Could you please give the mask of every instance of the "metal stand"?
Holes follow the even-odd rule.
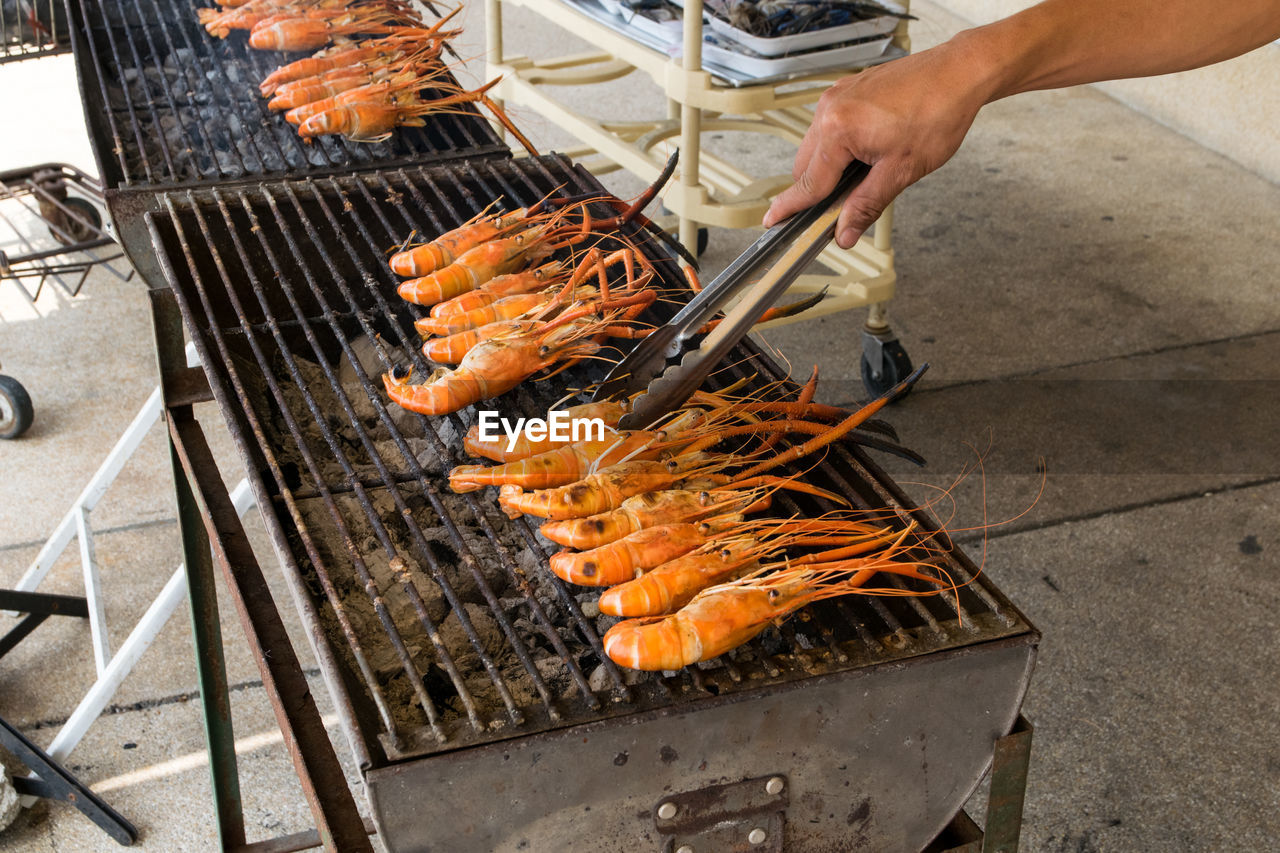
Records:
[[[0,717],[0,745],[11,752],[34,773],[32,777],[14,777],[12,781],[15,791],[24,797],[54,799],[71,803],[117,842],[128,847],[137,839],[137,831],[135,827],[47,754],[32,743],[6,721]]]
[[[375,829],[360,816],[345,776],[261,570],[191,406],[214,398],[203,371],[183,366],[181,318],[171,291],[153,288],[150,295],[181,528],[212,783],[221,850],[239,853],[280,853],[320,846],[343,853],[373,851],[368,836]],[[214,578],[214,564],[222,573],[316,824],[314,831],[247,844]]]
[[[121,845],[131,845],[137,838],[136,828],[61,766],[58,760],[36,746],[0,716],[0,744],[32,772],[29,777],[14,777],[12,781],[15,792],[23,798],[23,805],[29,805],[38,798],[53,799],[71,803]],[[55,615],[88,618],[91,612],[84,597],[7,590],[0,590],[0,606],[28,615],[0,639],[1,658],[49,617]]]
[[[1019,714],[1012,731],[995,742],[985,826],[985,832],[962,810],[924,853],[1015,853],[1018,849],[1033,728],[1027,719]]]

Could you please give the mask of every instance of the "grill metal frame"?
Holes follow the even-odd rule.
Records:
[[[433,766],[434,758],[487,755],[515,737],[522,747],[560,738],[584,726],[597,729],[626,720],[632,731],[650,717],[669,727],[679,707],[703,712],[721,705],[746,708],[819,678],[861,678],[867,671],[931,665],[940,652],[968,649],[969,658],[986,660],[972,649],[994,650],[1011,645],[1018,650],[1024,671],[1011,679],[1017,698],[999,718],[992,737],[1008,732],[1025,686],[1038,634],[999,592],[979,578],[965,595],[958,621],[932,609],[935,605],[911,599],[901,604],[870,599],[866,612],[856,613],[848,601],[831,603],[832,620],[818,618],[816,629],[799,631],[789,622],[780,640],[790,649],[810,648],[779,661],[756,640],[742,658],[734,654],[717,668],[691,668],[673,677],[651,677],[635,686],[599,653],[610,688],[603,703],[590,688],[581,667],[569,673],[584,707],[567,706],[562,695],[549,699],[545,686],[538,691],[543,706],[530,709],[517,706],[508,694],[502,697],[507,718],[497,730],[489,730],[496,720],[480,720],[471,704],[448,731],[431,712],[432,698],[422,704],[428,724],[412,732],[398,731],[376,690],[376,679],[363,679],[375,689],[361,691],[360,674],[367,675],[367,662],[360,661],[359,642],[350,644],[356,665],[333,666],[344,650],[332,648],[318,611],[325,605],[308,591],[299,567],[300,557],[316,563],[316,549],[304,547],[302,555],[282,525],[305,531],[306,524],[279,463],[271,459],[274,438],[243,404],[254,390],[233,379],[227,368],[235,359],[224,335],[210,329],[239,324],[241,337],[248,342],[258,333],[287,351],[301,334],[323,363],[324,348],[309,327],[342,329],[343,323],[373,329],[359,311],[337,311],[323,304],[322,277],[342,291],[343,282],[358,278],[374,297],[373,303],[355,307],[401,317],[399,334],[403,340],[405,309],[375,297],[393,285],[389,272],[371,268],[380,241],[368,231],[378,219],[390,238],[389,210],[410,219],[405,204],[430,220],[416,223],[423,232],[439,231],[482,208],[500,186],[514,203],[532,200],[548,190],[546,184],[519,187],[519,180],[493,177],[506,173],[517,177],[541,170],[544,180],[558,181],[571,176],[567,161],[543,160],[462,165],[455,169],[401,170],[391,179],[382,173],[269,187],[199,190],[167,195],[162,212],[147,216],[153,237],[182,312],[214,380],[212,386],[246,460],[262,507],[275,506],[276,513],[266,513],[274,544],[285,566],[330,687],[341,697],[338,704],[357,755],[370,780],[382,779],[382,790],[398,790],[403,777]],[[262,252],[270,253],[272,238],[263,231],[282,227],[282,235],[301,262],[298,269],[283,269],[278,260],[268,260],[265,268],[276,272],[276,289],[290,277],[312,291],[312,315],[290,295],[286,296],[293,318],[275,318],[261,286],[248,288],[260,304],[235,307],[210,297],[203,287],[220,279],[224,287],[244,278],[244,265],[263,265]],[[818,476],[833,479],[841,491],[863,504],[900,504],[905,514],[915,514],[909,502],[863,455],[840,449],[818,467]],[[333,233],[356,232],[365,243],[363,254],[349,242],[341,247],[317,245],[323,258],[312,271],[295,241],[305,236],[314,242],[323,237],[303,211],[303,198],[309,191],[322,200],[319,184],[326,184],[335,198],[347,194],[341,205],[313,202]],[[570,592],[557,590],[558,599],[598,654],[599,642]],[[198,225],[188,234],[179,233],[185,205],[196,209],[202,200],[218,212],[217,220],[188,215]],[[345,466],[342,474],[357,502],[369,512],[367,488],[354,468]],[[316,496],[341,528],[343,516],[321,476]],[[473,209],[449,211],[439,187],[448,186]],[[743,353],[766,378],[780,378],[777,368],[754,353]],[[961,554],[947,566],[961,581],[975,570]],[[250,211],[256,206],[273,214],[272,220],[253,219],[235,212],[237,199]],[[457,180],[459,172],[480,178],[488,197],[465,191],[467,180]],[[208,267],[195,261],[206,247],[217,271],[209,283],[199,281]],[[855,626],[856,638],[836,638],[831,627],[842,619]],[[262,245],[254,250],[235,236],[255,232]],[[344,454],[331,434],[321,442],[337,457]],[[484,657],[483,643],[466,627],[467,641]],[[358,265],[354,272],[336,260],[346,251]],[[302,380],[298,366],[286,357],[289,379]],[[440,496],[427,488],[427,499],[441,515]],[[478,520],[487,512],[472,499],[465,499]],[[584,173],[576,173],[579,189],[595,185]],[[432,479],[418,472],[411,478],[420,489]],[[325,419],[312,400],[307,403],[316,422]],[[437,652],[450,671],[448,651],[437,642]],[[527,543],[537,545],[531,529],[521,521]],[[454,688],[465,688],[465,680],[450,670]],[[282,391],[268,380],[271,396],[282,402]],[[337,227],[340,214],[349,214],[348,230]],[[394,820],[394,810],[380,814],[381,821]],[[428,199],[421,187],[432,186],[436,196]],[[326,381],[338,384],[331,370],[324,369]],[[374,602],[388,590],[370,590]],[[408,657],[401,642],[396,650],[403,661]],[[230,239],[218,230],[225,219]],[[474,567],[475,554],[461,561]],[[435,638],[428,617],[425,633]],[[296,439],[300,433],[292,424],[288,430]],[[383,731],[369,721],[381,718]],[[424,691],[418,672],[419,702]],[[384,422],[388,413],[375,405]],[[353,423],[358,417],[350,410],[346,414]],[[408,508],[396,500],[401,515]],[[314,471],[316,460],[304,460]],[[438,577],[444,567],[431,567]],[[364,381],[371,395],[378,393]]]

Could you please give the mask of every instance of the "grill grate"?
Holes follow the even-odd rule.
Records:
[[[196,182],[223,182],[263,176],[291,176],[509,154],[487,121],[469,106],[466,113],[427,117],[426,127],[400,128],[386,142],[370,144],[323,136],[308,146],[282,116],[271,112],[258,92],[258,83],[280,63],[303,55],[250,50],[245,32],[235,32],[227,39],[214,39],[201,28],[192,5],[174,0],[69,0],[85,105],[106,187],[116,188],[184,185]]]
[[[405,413],[386,401],[377,375],[407,357],[421,374],[431,368],[418,351],[413,308],[394,297],[395,280],[383,253],[413,229],[432,235],[463,222],[501,195],[514,207],[553,192],[573,195],[599,190],[596,182],[561,158],[479,162],[284,183],[166,193],[161,211],[149,215],[153,239],[222,409],[257,484],[286,567],[304,578],[320,612],[321,626],[343,662],[366,728],[393,759],[546,730],[946,649],[1026,631],[1026,623],[997,592],[978,581],[953,598],[839,600],[812,608],[720,659],[670,675],[623,672],[604,656],[600,637],[607,624],[591,605],[598,594],[564,584],[548,572],[546,544],[526,521],[506,519],[487,492],[452,495],[443,474],[466,458],[460,449],[470,412],[432,419]],[[890,506],[903,498],[860,456],[838,447],[806,476],[864,506]],[[526,385],[487,406],[527,414],[541,412],[569,386],[590,381],[593,368],[564,373],[552,389]],[[744,347],[718,379],[727,384],[753,371],[757,383],[780,377],[776,367]],[[780,496],[778,511],[814,513],[827,508],[814,499]],[[970,577],[973,567],[959,557],[946,566],[959,582]]]

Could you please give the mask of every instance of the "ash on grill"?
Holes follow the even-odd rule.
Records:
[[[439,655],[417,627],[417,612],[398,587],[407,577],[420,592],[430,621],[439,628],[440,637],[473,695],[478,713],[493,727],[501,727],[502,701],[464,630],[458,613],[418,556],[419,542],[407,527],[395,500],[386,487],[369,487],[374,522],[349,495],[335,497],[349,536],[334,531],[328,510],[318,498],[301,498],[300,508],[325,566],[342,563],[353,545],[367,564],[418,671],[424,674],[430,695],[449,697],[440,702],[444,728],[465,717],[466,709],[451,686]],[[465,498],[442,490],[440,497],[467,547],[475,554],[483,582],[524,643],[536,667],[554,694],[572,696],[576,689],[557,650],[550,645],[535,624],[519,586],[527,584],[552,625],[571,625],[521,533],[499,512],[489,516],[498,541],[513,555],[520,577],[505,571],[493,551],[489,535],[473,520]],[[484,589],[465,569],[446,526],[440,525],[426,499],[409,488],[399,488],[400,498],[418,523],[420,535],[443,570],[472,627],[519,706],[537,702],[536,688],[488,609]],[[425,723],[420,711],[415,712],[413,688],[392,645],[386,641],[368,593],[353,574],[335,573],[335,587],[358,636],[369,638],[364,647],[368,661],[387,697],[397,726],[412,728]],[[379,456],[398,483],[414,476],[358,381],[343,385]],[[304,394],[311,394],[324,412],[341,412],[341,406],[318,364],[297,359],[306,389],[284,382],[280,387],[291,410],[305,407]],[[442,478],[454,461],[438,457],[412,416],[395,415],[408,447],[424,471]],[[589,672],[600,660],[579,632],[561,626],[555,630],[574,659]],[[329,427],[342,446],[359,447],[356,429],[341,414],[330,417]],[[372,460],[352,464],[359,477],[372,484],[380,480]],[[321,468],[324,481],[340,480],[344,474],[338,461],[328,459]],[[462,441],[452,424],[443,424],[439,437],[446,446],[457,447]],[[395,546],[396,558],[385,555],[373,525],[381,525]],[[287,475],[304,463],[297,452],[278,457]],[[318,424],[302,429],[307,443],[323,443]],[[277,418],[274,439],[287,448],[288,429]],[[588,611],[599,593],[589,592],[576,596]],[[615,619],[599,616],[596,629],[602,633]],[[325,617],[336,624],[334,613]]]

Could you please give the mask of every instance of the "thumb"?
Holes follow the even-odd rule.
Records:
[[[837,245],[843,249],[851,248],[861,236],[881,215],[886,208],[908,183],[900,180],[899,172],[889,161],[881,160],[872,166],[865,178],[855,187],[843,205],[837,221],[835,232]]]

